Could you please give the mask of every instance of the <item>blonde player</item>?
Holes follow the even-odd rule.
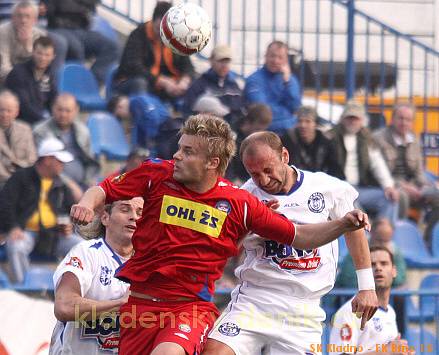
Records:
[[[327,349],[332,355],[361,353],[370,355],[381,354],[406,355],[414,354],[414,350],[409,348],[407,341],[400,338],[398,333],[395,312],[389,302],[391,287],[393,280],[396,276],[396,268],[393,261],[393,255],[385,246],[371,246],[370,251],[379,305],[378,309],[371,321],[367,323],[363,331],[360,328],[360,321],[352,312],[350,305],[350,301],[343,305],[337,312],[334,317],[333,326],[331,330],[330,339]]]
[[[136,221],[142,215],[143,198],[135,198],[131,200],[118,201],[106,206],[100,221],[105,228],[105,237],[84,241],[73,248],[59,265],[54,275],[55,293],[55,315],[58,320],[53,333],[50,349],[50,355],[67,354],[100,354],[117,353],[119,340],[119,321],[110,311],[116,311],[128,300],[128,289],[129,285],[114,277],[115,271],[132,255],[133,249],[131,238],[136,228]],[[93,325],[92,320],[98,321]]]
[[[243,240],[247,259],[235,272],[241,283],[233,290],[231,301],[211,332],[203,354],[249,355],[264,354],[313,354],[312,347],[321,343],[322,323],[326,314],[320,306],[320,298],[334,286],[338,255],[338,245],[336,241],[312,250],[300,250],[254,235]],[[317,223],[338,218],[353,209],[353,204],[358,195],[355,189],[345,182],[322,173],[312,173],[288,166],[289,154],[276,134],[269,132],[259,132],[251,135],[243,141],[240,151],[241,159],[252,178],[242,187],[270,205],[276,200],[278,211],[297,223]],[[356,266],[360,290],[352,302],[352,310],[361,313],[362,328],[376,310],[377,301],[367,242],[363,229],[345,234],[348,247]]]

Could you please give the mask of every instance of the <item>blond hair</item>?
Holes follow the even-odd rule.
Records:
[[[207,147],[207,157],[210,158],[218,157],[220,161],[218,168],[218,172],[222,175],[224,174],[230,161],[234,155],[236,151],[235,135],[228,123],[222,119],[212,114],[203,113],[196,115],[190,116],[183,126],[180,130],[181,135],[186,134],[200,137],[205,140]]]

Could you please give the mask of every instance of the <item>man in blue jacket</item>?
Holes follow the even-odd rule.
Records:
[[[243,93],[236,79],[236,75],[230,71],[232,59],[232,52],[230,47],[225,45],[219,45],[213,49],[210,58],[211,68],[205,72],[196,80],[191,85],[185,94],[183,110],[185,115],[189,115],[198,112],[209,112],[225,118],[229,121],[242,117],[242,111],[244,104]]]
[[[293,127],[296,121],[294,114],[297,109],[301,106],[301,90],[299,82],[292,72],[288,60],[288,47],[284,42],[278,41],[274,41],[268,45],[266,53],[264,66],[248,77],[244,91],[245,97],[248,103],[262,103],[270,106],[273,114],[273,120],[269,129],[279,134],[283,134],[287,129]]]

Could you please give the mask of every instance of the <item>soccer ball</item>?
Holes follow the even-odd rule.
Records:
[[[206,46],[211,36],[212,27],[208,14],[199,6],[192,3],[183,3],[169,9],[163,17],[160,26],[160,35],[163,43],[171,49],[175,54],[186,56],[199,52]]]

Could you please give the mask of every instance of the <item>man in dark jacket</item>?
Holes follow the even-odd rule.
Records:
[[[73,227],[68,218],[69,210],[74,201],[71,191],[60,177],[65,163],[70,162],[73,158],[71,154],[65,150],[62,142],[53,138],[49,138],[41,143],[38,150],[38,159],[34,166],[19,170],[12,175],[0,192],[0,239],[6,239],[6,246],[12,278],[17,282],[22,282],[29,265],[29,255],[33,252],[41,256],[52,256],[63,257],[71,247],[81,240],[79,236],[73,233]]]
[[[235,75],[230,70],[232,59],[232,52],[230,46],[220,45],[213,49],[210,58],[211,68],[200,76],[201,77],[194,81],[186,93],[184,98],[183,113],[189,115],[200,111],[197,107],[200,102],[206,98],[210,98],[210,112],[222,117],[226,118],[229,122],[233,121],[243,115],[242,109],[244,105],[243,91],[239,86]]]
[[[162,18],[171,6],[169,2],[159,1],[154,9],[152,21],[140,24],[136,29],[131,32],[125,46],[119,67],[115,76],[113,84],[114,90],[119,93],[128,95],[137,94],[152,93],[167,101],[174,101],[175,99],[184,95],[190,84],[194,71],[192,64],[189,57],[181,56],[175,54],[167,47],[162,42],[160,38],[160,23]]]
[[[83,61],[88,58],[93,57],[95,60],[91,68],[92,71],[100,83],[104,83],[107,72],[111,65],[117,61],[119,54],[118,44],[107,37],[96,31],[91,30],[91,23],[93,16],[96,11],[96,7],[100,0],[44,0],[40,2],[45,6],[49,29],[65,38],[68,43],[68,59]]]
[[[334,176],[339,176],[340,172],[335,170],[338,166],[331,161],[335,158],[335,153],[330,141],[317,127],[317,121],[318,117],[315,108],[308,106],[302,106],[297,113],[297,126],[288,130],[281,138],[285,147],[289,152],[290,159],[289,163],[301,169],[315,172],[322,171]]]
[[[33,43],[33,50],[32,59],[14,66],[12,70],[8,75],[6,79],[6,87],[18,95],[20,102],[20,118],[31,125],[43,120],[45,117],[45,112],[49,112],[51,106],[57,94],[57,90],[55,73],[52,69],[51,64],[55,56],[53,41],[48,37],[40,37]]]

